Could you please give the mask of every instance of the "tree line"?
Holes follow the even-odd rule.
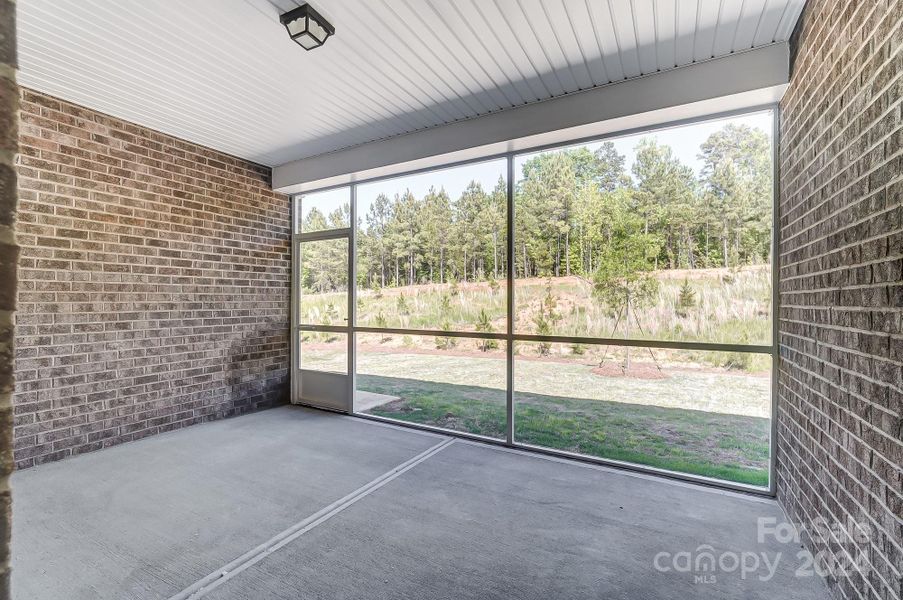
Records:
[[[772,178],[770,140],[762,130],[730,123],[708,137],[698,150],[703,169],[698,176],[677,158],[670,147],[644,137],[635,148],[635,161],[628,172],[625,157],[608,141],[592,152],[587,146],[538,154],[525,162],[515,188],[515,238],[514,269],[517,277],[545,277],[578,275],[595,282],[630,279],[631,275],[658,269],[724,267],[766,262],[771,250]],[[502,178],[489,190],[474,180],[454,199],[439,185],[418,199],[409,189],[392,197],[381,193],[358,219],[358,285],[367,288],[462,281],[492,281],[505,277],[508,262],[506,232],[506,181]],[[313,291],[332,291],[347,280],[346,250],[333,242],[314,242],[302,258],[304,287]],[[306,216],[302,229],[348,226],[349,210],[347,205],[327,215],[313,208]]]

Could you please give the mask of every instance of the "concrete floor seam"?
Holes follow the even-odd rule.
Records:
[[[197,600],[235,576],[334,516],[338,514],[358,501],[384,486],[404,473],[455,443],[456,438],[446,438],[439,443],[391,469],[345,496],[279,533],[263,543],[170,597],[169,600]]]

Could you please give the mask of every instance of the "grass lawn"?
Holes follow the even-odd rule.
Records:
[[[516,366],[515,435],[518,442],[761,486],[768,484],[769,422],[767,415],[768,381],[767,377],[668,367],[666,379],[652,380],[596,376],[589,365],[529,361]],[[504,360],[493,358],[363,351],[359,355],[357,389],[398,398],[367,411],[371,414],[503,439],[505,432]],[[478,386],[468,384],[474,380],[485,384]]]

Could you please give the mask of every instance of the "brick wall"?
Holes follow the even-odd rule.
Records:
[[[828,584],[837,598],[901,599],[903,592],[903,436],[900,419],[903,412],[903,201],[903,0],[809,0],[792,40],[792,82],[781,104],[780,181],[781,238],[780,353],[777,471],[778,498],[794,521],[812,525],[821,517],[833,524],[860,522],[867,528],[853,539],[839,533],[812,532],[803,536],[806,545],[847,568],[829,571]],[[859,566],[850,566],[850,559],[862,558]]]
[[[16,339],[15,458],[18,469],[205,421],[270,406],[288,400],[290,264],[290,216],[288,198],[271,190],[269,169],[26,89],[21,98],[19,181],[19,242],[21,246]]]
[[[16,33],[15,4],[13,0],[0,0],[0,599],[9,599],[10,525],[11,520],[9,478],[12,468],[12,414],[14,325],[13,320],[16,298],[17,275],[16,268],[18,252],[14,231],[17,202],[15,159],[17,150],[18,92],[16,81]]]

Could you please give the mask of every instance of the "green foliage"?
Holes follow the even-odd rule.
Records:
[[[698,150],[703,167],[699,175],[681,162],[671,148],[645,136],[636,147],[634,160],[630,167],[612,142],[540,153],[525,160],[515,187],[515,232],[506,232],[507,181],[501,176],[491,190],[472,180],[458,197],[451,197],[443,187],[433,187],[419,197],[407,188],[391,197],[382,193],[371,202],[358,227],[358,271],[362,287],[373,289],[378,299],[382,286],[453,282],[452,295],[458,295],[457,283],[483,280],[496,281],[504,276],[509,258],[515,261],[515,273],[522,277],[580,275],[593,280],[617,236],[622,235],[626,221],[635,221],[630,227],[655,241],[655,252],[648,257],[655,269],[736,266],[766,262],[771,250],[771,141],[764,131],[730,123],[709,136]],[[303,288],[313,294],[341,289],[347,272],[344,254],[304,245],[315,250],[302,265]],[[349,221],[348,208],[344,207],[327,216],[312,208],[302,226],[313,231]],[[506,234],[515,234],[515,256],[507,257]]]
[[[542,310],[533,315],[533,321],[537,335],[552,335],[552,327],[550,322]],[[553,345],[549,342],[542,341],[537,344],[537,351],[540,356],[549,356]]]
[[[455,337],[447,336],[435,336],[435,345],[438,350],[451,350],[457,346],[457,340]],[[451,325],[448,321],[444,321],[441,326],[441,331],[452,331]]]
[[[483,333],[494,333],[495,329],[489,316],[485,309],[481,309],[476,325],[476,331]],[[485,352],[491,349],[498,349],[498,341],[493,339],[482,339],[479,343],[481,351]]]
[[[339,313],[337,308],[333,303],[329,303],[326,308],[325,313],[322,324],[326,325],[330,325],[337,321],[339,317]]]
[[[451,299],[450,295],[445,294],[441,296],[440,305],[440,312],[445,315],[452,313]]]
[[[686,317],[690,310],[696,306],[696,293],[690,285],[688,279],[684,278],[682,285],[681,285],[677,301],[676,312],[680,317]]]
[[[551,278],[548,278],[545,286],[546,292],[533,315],[533,321],[537,335],[549,336],[554,333],[553,327],[554,323],[561,320],[561,316],[557,311],[557,298],[553,292],[553,283]],[[541,342],[537,344],[537,351],[540,356],[546,356],[550,355],[552,346],[551,342]]]
[[[707,232],[711,230],[719,239],[721,264],[725,267],[740,264],[748,264],[768,255],[770,251],[772,200],[770,140],[764,132],[744,125],[729,124],[713,134],[700,147],[700,156],[704,164],[702,175],[703,195],[706,211],[705,227]]]
[[[403,315],[405,316],[410,314],[410,308],[404,293],[401,293],[398,297],[396,303],[397,311],[399,315]]]
[[[601,254],[594,281],[594,293],[597,299],[618,312],[625,310],[633,310],[644,307],[652,301],[659,289],[659,282],[652,273],[654,266],[654,257],[658,248],[656,237],[647,234],[625,230],[607,245]]]
[[[383,326],[433,329],[445,322],[455,331],[479,326],[484,310],[491,324],[505,316],[506,299],[500,288],[510,263],[519,281],[514,318],[533,333],[605,336],[632,323],[630,336],[648,339],[685,339],[736,343],[741,328],[753,343],[769,341],[770,278],[745,271],[747,265],[765,263],[771,251],[771,141],[765,132],[732,124],[713,132],[699,147],[700,174],[682,164],[674,150],[646,135],[637,145],[631,165],[612,142],[534,154],[524,160],[515,183],[514,231],[507,231],[507,181],[500,177],[493,187],[473,180],[454,196],[438,185],[425,191],[400,188],[396,194],[379,194],[352,225],[347,205],[327,215],[313,208],[306,213],[301,229],[311,231],[340,225],[356,227],[357,284],[362,291],[357,305],[359,322],[383,321]],[[348,250],[343,239],[301,243],[301,312],[306,322],[335,324],[345,318]],[[720,283],[715,276],[692,275],[693,286],[662,274],[669,269],[697,269],[701,267],[731,269]],[[507,238],[514,236],[514,254],[508,257]],[[386,286],[405,286],[404,291],[386,292]],[[554,277],[554,287],[534,280]],[[486,280],[488,287],[466,285]]]
[[[379,328],[388,328],[388,322],[386,316],[381,310],[376,316],[374,322],[375,326]],[[381,335],[380,342],[383,343],[390,341],[392,338],[388,333]]]
[[[492,295],[499,293],[500,285],[497,279],[494,276],[489,278],[489,285]]]
[[[543,309],[546,311],[549,321],[554,322],[561,320],[561,316],[557,311],[558,303],[558,299],[554,292],[554,284],[552,279],[550,276],[546,281],[545,287],[546,293],[543,299]]]

